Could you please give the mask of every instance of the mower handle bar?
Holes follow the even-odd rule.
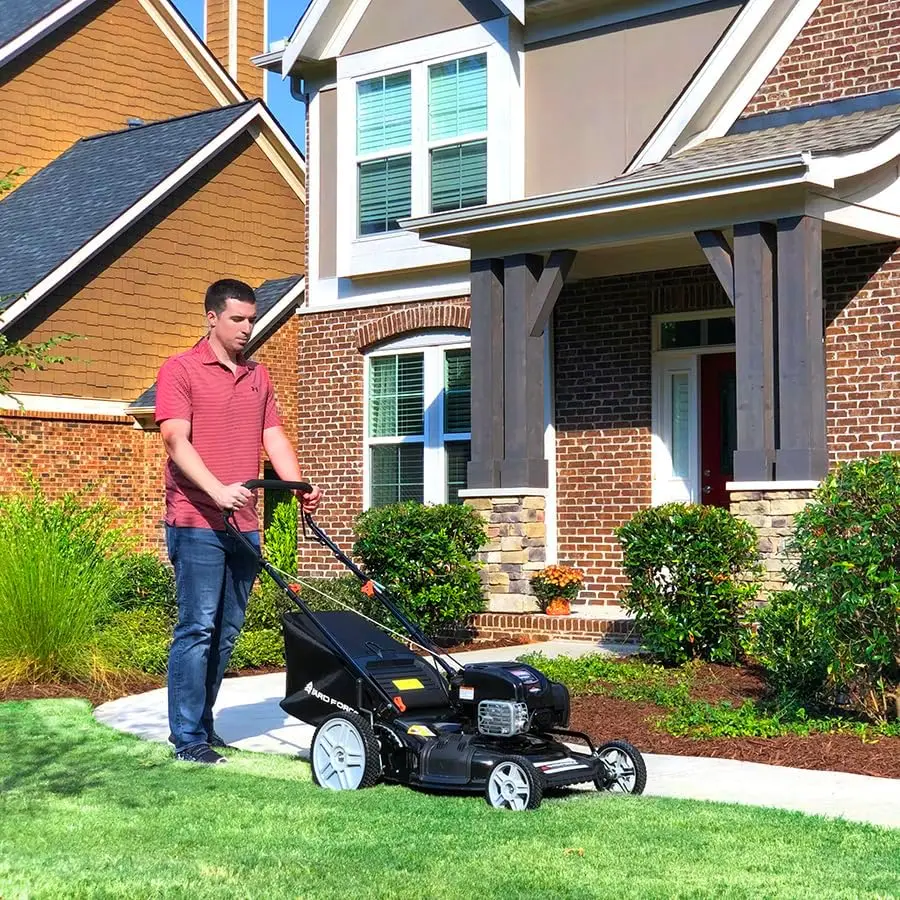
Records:
[[[286,481],[274,479],[255,479],[244,482],[243,486],[250,490],[260,488],[274,490],[288,490],[297,491],[303,494],[307,494],[312,492],[312,487],[309,483],[301,481]]]

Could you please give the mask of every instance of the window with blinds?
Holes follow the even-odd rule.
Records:
[[[428,72],[428,129],[430,168],[430,190],[431,212],[440,212],[487,203],[487,57],[483,54],[430,66]]]
[[[366,421],[370,505],[377,506],[406,501],[459,503],[459,490],[466,488],[467,468],[471,455],[471,366],[469,349],[434,346],[412,352],[369,357]]]
[[[402,72],[357,83],[358,235],[363,236],[382,233],[398,229],[398,220],[411,214],[412,154],[412,96],[410,72]]]

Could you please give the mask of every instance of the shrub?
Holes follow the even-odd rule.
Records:
[[[356,525],[357,540],[352,551],[374,577],[388,588],[404,608],[429,635],[443,628],[461,623],[471,614],[484,609],[478,568],[472,557],[487,540],[483,521],[475,510],[459,505],[423,505],[412,501],[369,510],[357,518]]]
[[[98,637],[98,647],[109,663],[119,670],[137,670],[145,673],[161,675],[166,673],[174,620],[164,611],[157,607],[150,606],[143,608],[135,608],[119,611],[105,624]]]
[[[228,668],[229,671],[245,668],[257,668],[271,666],[276,666],[280,667],[284,665],[284,651],[283,636],[280,629],[270,629],[266,628],[241,632],[236,642]]]
[[[27,680],[88,680],[100,674],[105,666],[97,651],[97,624],[110,614],[113,598],[121,591],[124,568],[122,555],[131,547],[123,532],[121,516],[107,500],[88,502],[80,494],[67,493],[54,502],[46,497],[36,477],[26,476],[27,492],[0,498],[0,681]]]
[[[760,568],[756,532],[752,527],[719,507],[673,503],[642,510],[615,532],[623,547],[623,566],[630,583],[622,594],[623,605],[635,618],[645,646],[667,664],[675,664],[696,658],[727,663],[740,658],[745,631],[742,617],[758,592]]]
[[[842,695],[846,705],[874,722],[900,717],[900,456],[886,455],[836,466],[795,521],[795,533],[786,550],[793,561],[786,574],[795,591],[795,601],[780,601],[787,623],[778,618],[778,608],[763,618],[763,636],[769,635],[761,650],[774,683],[785,685],[791,676],[788,659],[806,659],[815,674],[824,663],[827,673],[824,684],[817,686],[815,677],[803,685],[807,699],[822,699],[822,693]],[[796,628],[788,611],[790,602],[803,613],[805,625]],[[778,651],[766,651],[776,643],[783,645]]]
[[[125,553],[122,557],[122,577],[120,585],[111,598],[113,607],[122,610],[151,609],[160,611],[171,617],[177,617],[177,607],[175,581],[171,567],[165,564],[157,554],[149,552]]]
[[[771,595],[768,604],[759,610],[758,629],[753,644],[753,654],[766,672],[766,679],[782,708],[803,707],[825,701],[829,665],[832,653],[833,634],[829,624],[806,594],[795,591],[782,591]]]

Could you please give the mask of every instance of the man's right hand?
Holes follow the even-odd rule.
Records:
[[[212,498],[218,507],[224,511],[233,511],[241,508],[247,504],[252,498],[252,493],[241,483],[236,483],[224,486],[212,493]]]

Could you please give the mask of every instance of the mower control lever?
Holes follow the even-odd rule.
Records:
[[[243,486],[250,490],[258,488],[274,490],[285,490],[298,491],[305,494],[312,492],[312,487],[309,483],[300,481],[285,481],[273,479],[256,479],[245,482]]]

